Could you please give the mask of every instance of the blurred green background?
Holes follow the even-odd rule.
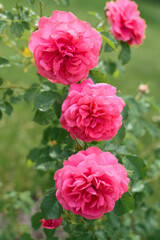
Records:
[[[27,154],[31,147],[37,146],[41,139],[41,135],[43,128],[32,121],[33,117],[32,104],[31,106],[24,102],[19,104],[14,105],[14,110],[11,117],[5,115],[0,123],[0,176],[1,188],[8,190],[14,189],[20,191],[28,189],[32,189],[33,193],[36,192],[39,187],[39,182],[40,178],[26,159]],[[136,48],[132,47],[132,58],[128,65],[125,66],[125,73],[117,78],[107,76],[113,85],[120,89],[123,94],[131,94],[136,95],[138,87],[140,83],[147,83],[151,93],[160,102],[160,96],[159,92],[160,82],[160,62],[159,58],[160,54],[160,0],[137,0],[138,6],[142,16],[146,21],[147,25],[146,36],[143,45]],[[93,27],[95,27],[97,23],[97,19],[87,13],[90,11],[98,12],[100,15],[104,15],[105,0],[70,0],[70,6],[58,5],[53,0],[49,0],[49,3],[43,11],[43,15],[50,16],[53,10],[59,10],[72,11],[76,16],[82,20],[90,22]],[[31,83],[37,82],[36,68],[30,68],[27,73],[24,73],[23,67],[15,66],[3,69],[0,70],[0,75],[13,84],[29,87]],[[15,6],[15,0],[1,0],[0,3],[4,5],[5,10],[9,10]],[[2,48],[2,45],[0,41],[0,55],[6,57],[11,56],[12,50],[8,48]],[[40,13],[38,1],[36,2],[33,9],[36,13]],[[31,7],[27,0],[19,1],[22,5]],[[28,39],[26,39],[27,44]]]

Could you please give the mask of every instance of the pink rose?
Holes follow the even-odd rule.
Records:
[[[102,83],[98,84],[94,84],[91,79],[86,79],[79,84],[74,84],[70,86],[69,91],[69,95],[65,100],[62,105],[62,111],[60,120],[62,127],[66,129],[74,140],[74,135],[78,138],[86,142],[108,140],[114,137],[122,124],[122,117],[120,113],[125,105],[125,104],[121,98],[116,96],[116,88],[108,84]]]
[[[130,45],[138,45],[142,43],[142,39],[146,38],[145,37],[145,34],[144,34],[146,26],[145,21],[139,16],[140,12],[137,9],[137,5],[135,2],[128,0],[117,0],[116,2],[112,1],[106,3],[106,14],[111,25],[111,31],[114,36],[117,40],[121,40],[126,42]]]
[[[29,48],[34,55],[35,59],[35,63],[37,66],[37,72],[43,76],[48,78],[52,82],[61,83],[65,85],[76,83],[84,78],[88,76],[89,70],[97,66],[99,52],[101,47],[102,41],[100,34],[94,29],[86,22],[79,20],[70,12],[58,11],[54,11],[51,17],[47,18],[43,16],[39,21],[39,29],[31,34],[31,38],[29,44]]]
[[[128,187],[129,178],[127,178],[127,173],[125,168],[120,164],[115,156],[109,152],[102,152],[99,148],[95,147],[91,147],[86,150],[78,152],[78,153],[69,157],[68,161],[64,161],[64,167],[56,171],[54,178],[57,191],[56,196],[58,200],[64,209],[72,211],[74,214],[81,215],[88,219],[96,219],[102,217],[103,214],[113,210],[116,201],[127,191]]]
[[[61,217],[57,219],[45,219],[47,220],[44,219],[40,220],[42,223],[42,227],[49,229],[53,229],[59,227],[57,226],[61,225],[62,221],[62,217]]]

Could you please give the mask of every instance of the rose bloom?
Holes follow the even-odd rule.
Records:
[[[139,16],[140,12],[137,9],[137,5],[135,2],[128,0],[117,0],[116,2],[112,1],[106,3],[106,14],[111,25],[111,31],[114,36],[117,40],[121,40],[126,42],[130,45],[138,45],[142,43],[142,39],[145,38],[145,34],[144,34],[146,26],[145,21]]]
[[[47,220],[44,219],[40,220],[42,223],[42,227],[49,229],[53,229],[59,227],[57,226],[61,225],[62,221],[62,217],[61,217],[57,219],[45,219]]]
[[[74,140],[76,135],[76,137],[86,142],[108,140],[114,137],[122,124],[122,117],[120,113],[125,105],[125,104],[121,98],[116,96],[116,88],[108,84],[102,83],[96,84],[95,85],[91,79],[86,79],[79,84],[74,84],[70,86],[69,91],[69,95],[65,100],[62,105],[62,111],[60,120],[62,127],[66,129]]]
[[[35,61],[37,68],[37,72],[41,75],[47,78],[52,82],[61,83],[65,85],[76,83],[84,78],[88,76],[89,70],[97,66],[99,53],[101,47],[102,41],[100,34],[94,29],[86,22],[77,19],[71,12],[59,11],[54,11],[51,17],[47,18],[43,16],[39,21],[39,29],[31,34],[31,38],[29,44],[29,48],[34,55]]]
[[[64,209],[72,211],[74,214],[81,215],[88,219],[96,219],[102,217],[103,214],[113,210],[116,201],[127,191],[128,187],[129,178],[127,178],[127,173],[125,168],[120,164],[115,156],[109,152],[102,152],[99,148],[95,147],[91,147],[86,150],[78,152],[78,153],[69,157],[68,161],[64,161],[64,167],[56,172],[54,177],[56,189],[57,189],[56,196],[58,200]]]

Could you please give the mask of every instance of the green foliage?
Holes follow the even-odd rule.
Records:
[[[146,166],[143,160],[139,157],[132,155],[126,155],[125,157],[124,155],[122,162],[123,160],[123,163],[127,170],[128,170],[132,172],[132,176],[131,177],[136,180],[143,179],[145,178],[146,172]]]
[[[43,125],[45,125],[49,123],[53,118],[53,112],[50,108],[49,110],[44,112],[45,111],[39,110],[36,111],[36,112],[33,120],[37,123]]]
[[[122,64],[123,65],[129,62],[130,58],[131,58],[131,54],[129,45],[127,43],[121,42],[121,46],[122,48],[118,57],[120,61]]]
[[[44,219],[43,218],[43,214],[40,212],[38,212],[32,216],[31,220],[32,226],[34,230],[38,230],[41,226],[41,224],[40,220]]]
[[[62,207],[59,203],[56,198],[55,193],[51,193],[49,194],[43,198],[41,205],[41,209],[43,214],[46,219],[57,219],[61,216],[62,212]]]
[[[125,193],[124,193],[122,197],[122,198],[119,199],[116,203],[114,209],[114,213],[119,216],[123,215],[124,214],[129,212],[134,209],[134,200],[132,196],[129,192]]]
[[[1,35],[3,31],[7,26],[7,22],[3,20],[0,20],[0,33]]]
[[[117,51],[117,47],[118,43],[117,42],[114,38],[114,37],[109,34],[108,32],[102,31],[100,32],[102,39],[106,42],[107,46],[106,44],[107,47],[105,47],[105,52],[107,48],[107,51],[108,49],[110,53],[111,49],[115,50],[116,51]]]
[[[96,83],[107,83],[107,79],[105,75],[103,73],[96,69],[97,70],[90,70],[89,74],[89,78],[90,78]]]
[[[26,233],[24,234],[20,237],[20,240],[33,240],[33,238],[31,238],[30,234]]]
[[[10,65],[9,61],[6,59],[1,57],[0,60],[0,68],[4,67],[5,66],[9,67]]]
[[[21,23],[17,22],[13,22],[10,27],[10,30],[13,35],[18,38],[19,38],[23,35],[24,29],[23,25]]]
[[[34,101],[34,110],[39,109],[42,111],[47,111],[52,105],[54,101],[55,96],[54,92],[50,91],[45,91],[41,92],[38,96],[37,95]]]

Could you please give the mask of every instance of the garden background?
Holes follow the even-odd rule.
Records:
[[[30,149],[39,143],[43,129],[43,126],[41,126],[32,121],[33,117],[32,104],[29,104],[24,101],[14,105],[14,110],[11,116],[4,115],[2,120],[0,122],[0,192],[1,196],[8,191],[17,191],[15,192],[31,191],[32,199],[37,199],[41,194],[41,185],[46,184],[44,174],[37,175],[37,173],[33,168],[31,162],[26,157]],[[136,48],[132,48],[132,59],[125,67],[125,73],[118,76],[108,76],[112,85],[118,88],[121,87],[121,92],[124,94],[131,94],[136,96],[138,91],[138,86],[142,83],[148,85],[151,95],[154,95],[156,100],[160,103],[160,96],[159,92],[160,84],[160,62],[159,58],[160,54],[160,4],[160,0],[137,0],[138,6],[142,16],[146,21],[147,25],[146,36],[143,45]],[[87,21],[94,27],[98,20],[92,15],[88,14],[88,12],[96,12],[100,14],[105,14],[103,10],[105,5],[105,0],[70,0],[70,6],[58,5],[54,1],[49,0],[49,3],[43,11],[43,16],[50,16],[53,10],[59,10],[72,11],[80,20]],[[28,87],[34,82],[38,81],[38,77],[36,75],[36,67],[31,67],[25,73],[23,67],[19,66],[12,66],[0,69],[0,76],[1,76],[12,84],[29,88]],[[5,10],[11,10],[12,7],[15,7],[16,0],[1,0],[0,3],[3,4]],[[0,55],[7,58],[12,54],[12,49],[2,47],[1,40],[0,41]],[[156,193],[152,196],[151,201],[152,202],[160,200],[160,195],[157,190]],[[39,14],[39,1],[36,0],[32,10]],[[23,6],[31,6],[27,0],[19,1]],[[159,181],[158,179],[153,185],[158,189]],[[22,52],[21,46],[18,47]]]

